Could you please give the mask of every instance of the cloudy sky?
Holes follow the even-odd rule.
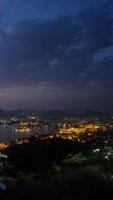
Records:
[[[87,110],[113,111],[113,1],[107,0],[36,0],[0,0],[0,108],[9,109],[15,109],[24,108],[45,110],[50,109],[64,109]]]

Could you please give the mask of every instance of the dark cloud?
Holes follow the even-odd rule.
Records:
[[[104,85],[104,82],[106,86],[107,83],[111,83],[108,85],[111,86],[109,85],[113,86],[113,77],[112,79],[113,75],[113,58],[111,59],[104,59],[99,62],[93,64],[91,69],[90,74],[95,74],[95,80],[101,80]]]
[[[12,29],[7,35],[3,41],[0,50],[1,54],[0,55],[0,61],[2,66],[4,66],[5,75],[5,77],[8,71],[8,75],[9,79],[11,74],[16,76],[20,74],[19,81],[20,81],[23,74],[23,78],[31,73],[43,72],[43,70],[48,71],[50,61],[58,57],[58,60],[63,55],[65,50],[69,45],[73,44],[77,45],[80,39],[81,31],[81,27],[77,24],[72,24],[72,19],[67,17],[63,17],[53,21],[40,22],[36,21],[23,21],[15,25]]]
[[[77,103],[81,102],[80,107],[82,106],[84,98],[85,105],[92,105],[99,101],[98,108],[104,98],[107,103],[107,95],[112,95],[113,87],[113,83],[112,79],[113,75],[113,58],[112,54],[113,38],[113,18],[112,13],[113,9],[113,5],[112,1],[99,1],[99,3],[95,1],[96,6],[91,6],[81,12],[70,15],[65,13],[63,17],[56,14],[56,18],[42,20],[39,18],[32,19],[32,17],[26,19],[26,17],[18,22],[8,24],[8,26],[1,26],[0,31],[0,88],[9,87],[17,87],[10,93],[15,95],[18,88],[24,87],[22,90],[25,95],[25,100],[30,96],[25,92],[26,88],[32,88],[28,91],[34,91],[33,96],[37,101],[37,95],[40,96],[40,102],[42,102],[42,98],[46,99],[42,92],[47,90],[46,96],[48,96],[48,103],[51,98],[57,103],[59,98],[59,106],[61,99],[62,105],[65,101],[65,107],[70,104],[74,104],[75,98]],[[46,6],[53,5],[52,1],[28,1],[24,0],[22,4],[27,5],[25,6],[38,2],[37,6]],[[84,5],[83,1],[79,1],[79,5]],[[31,103],[32,94],[29,98]],[[64,1],[62,1],[62,5],[64,6]],[[22,99],[23,102],[24,97]]]
[[[2,42],[0,49],[0,63],[3,68],[2,78],[4,73],[5,79],[13,84],[13,82],[17,85],[21,84],[25,85],[34,83],[34,84],[38,83],[42,81],[49,81],[56,84],[66,86],[71,84],[73,88],[76,85],[80,85],[92,79],[98,79],[102,77],[94,75],[95,73],[92,74],[86,69],[91,68],[96,68],[93,64],[94,60],[94,55],[101,49],[111,46],[113,42],[113,20],[110,14],[109,9],[106,10],[100,8],[93,10],[88,10],[84,12],[77,17],[60,17],[56,19],[52,20],[45,21],[35,20],[31,20],[27,21],[25,20],[13,25],[8,33],[3,37]],[[102,62],[103,68],[106,68],[107,63],[103,65]],[[102,70],[99,68],[99,72]],[[57,60],[57,62],[53,61]]]

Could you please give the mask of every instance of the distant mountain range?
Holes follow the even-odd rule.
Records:
[[[106,116],[110,115],[112,115],[106,112],[95,111],[87,110],[83,112],[80,112],[79,115],[82,116],[105,116],[108,115]]]
[[[0,110],[0,117],[4,117],[17,116],[17,117],[20,116],[20,117],[27,114],[31,114],[31,115],[35,114],[44,116],[48,117],[46,116],[53,116],[53,117],[57,116],[55,117],[62,116],[60,117],[65,116],[67,117],[72,116],[82,116],[80,117],[85,116],[104,116],[108,115],[106,116],[111,115],[104,112],[92,111],[89,110],[88,112],[88,110],[81,112],[72,111],[71,109],[71,111],[63,110],[46,111],[33,110],[25,109],[20,109],[16,110],[8,111],[1,109]]]
[[[30,110],[26,110],[28,109],[24,110],[25,109],[21,110],[23,109],[18,110],[8,111],[1,109],[0,110],[0,117],[4,117],[17,116],[21,116],[25,114],[38,114],[38,111]]]
[[[0,117],[4,117],[8,115],[8,112],[4,110],[0,109]]]

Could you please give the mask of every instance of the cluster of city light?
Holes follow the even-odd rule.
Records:
[[[88,136],[91,136],[92,135],[99,130],[104,131],[106,131],[106,127],[101,125],[93,124],[83,124],[85,125],[81,125],[78,127],[68,126],[70,127],[63,126],[63,127],[59,129],[59,136],[63,137],[61,138],[71,139],[75,139],[79,140],[79,137],[85,135],[87,133]]]
[[[91,124],[84,124],[86,125],[81,125],[78,127],[71,127],[65,128],[67,127],[60,128],[59,133],[68,133],[66,134],[77,133],[75,134],[83,133],[87,131],[91,132],[95,132],[99,129],[103,130],[104,131],[107,129],[103,126]]]
[[[9,144],[1,143],[0,144],[0,150],[5,149],[9,147]]]
[[[15,128],[15,131],[21,133],[27,133],[25,132],[29,133],[30,132],[30,128],[26,126],[22,126],[18,128]]]
[[[38,127],[39,125],[39,120],[38,122],[37,118],[33,117],[28,117],[30,118],[26,121],[24,121],[20,122],[19,126],[16,128],[15,129],[16,132],[19,133],[29,133],[31,129],[31,127]]]

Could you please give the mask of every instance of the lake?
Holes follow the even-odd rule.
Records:
[[[29,137],[33,135],[36,135],[37,133],[41,135],[43,134],[54,133],[55,133],[55,129],[45,126],[44,128],[30,128],[30,132],[20,133],[15,131],[15,128],[19,126],[17,125],[0,125],[0,142],[6,142],[18,139],[21,139],[25,137]]]

